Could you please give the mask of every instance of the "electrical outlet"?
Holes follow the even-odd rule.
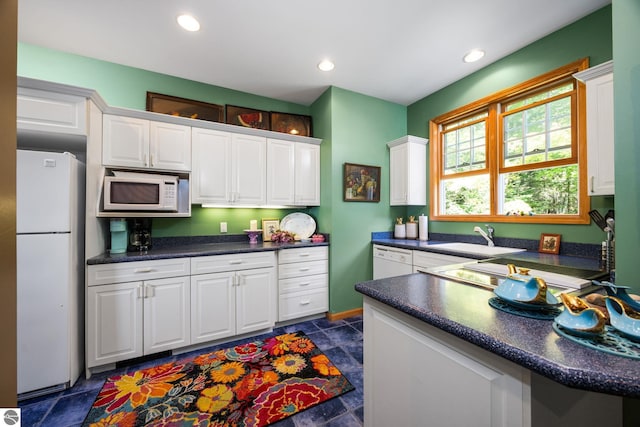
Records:
[[[222,233],[226,233],[227,231],[227,222],[221,222],[220,225],[220,232]]]

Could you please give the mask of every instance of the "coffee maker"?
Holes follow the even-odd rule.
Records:
[[[151,218],[134,218],[129,220],[129,231],[130,229],[128,252],[144,252],[150,249],[152,245],[151,238]]]

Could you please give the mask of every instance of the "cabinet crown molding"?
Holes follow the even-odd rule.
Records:
[[[419,137],[410,135],[407,135],[400,138],[394,140],[387,143],[387,146],[390,148],[401,144],[408,143],[415,143],[419,144],[426,145],[428,144],[429,140],[424,138]]]
[[[586,82],[587,81],[606,74],[613,72],[613,60],[611,60],[595,66],[579,72],[572,75],[575,77],[575,78],[582,82]]]

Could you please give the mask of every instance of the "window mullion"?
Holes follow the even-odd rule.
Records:
[[[502,146],[503,134],[502,124],[498,123],[500,116],[498,113],[499,104],[496,103],[489,105],[487,123],[486,148],[487,166],[489,171],[490,181],[490,215],[497,215],[497,206],[499,194],[498,187],[498,181],[499,177],[498,170],[503,154],[499,153],[504,150],[498,148]]]

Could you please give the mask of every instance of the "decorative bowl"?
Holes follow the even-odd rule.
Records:
[[[624,301],[616,297],[609,296],[604,300],[609,314],[610,322],[613,327],[630,339],[636,341],[640,341],[640,313]]]
[[[576,335],[588,337],[601,335],[605,331],[606,317],[600,309],[592,307],[578,297],[562,293],[560,296],[565,308],[555,319],[556,324],[560,326],[569,332]]]
[[[506,278],[494,291],[497,296],[507,302],[511,302],[521,306],[524,304],[525,307],[532,306],[550,306],[559,305],[560,301],[551,292],[547,292],[547,286],[545,281],[541,278],[529,276],[528,269],[522,268],[516,273],[516,267],[512,264],[508,264],[509,274]]]
[[[627,289],[630,289],[630,287],[626,286],[617,285],[611,282],[605,281],[600,282],[594,280],[591,282],[597,285],[603,286],[608,296],[615,297],[623,301],[636,311],[640,311],[640,302],[635,300],[627,293]]]

